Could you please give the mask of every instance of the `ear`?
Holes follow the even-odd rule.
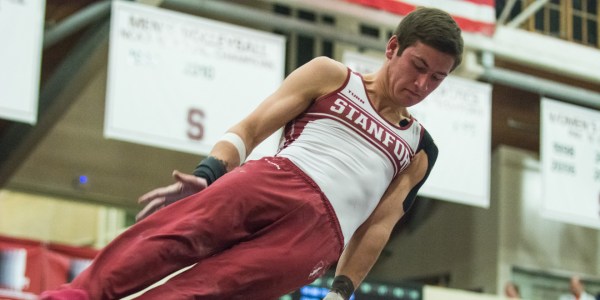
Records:
[[[393,35],[388,41],[386,48],[385,54],[387,59],[391,59],[394,55],[396,55],[397,50],[399,47],[397,40],[397,36],[395,35]]]

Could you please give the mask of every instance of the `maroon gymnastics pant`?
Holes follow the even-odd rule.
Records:
[[[162,209],[131,227],[102,250],[92,264],[70,284],[59,290],[44,293],[41,299],[118,299],[144,289],[177,270],[195,264],[189,269],[175,276],[162,285],[148,291],[136,299],[274,299],[313,281],[324,273],[339,257],[344,246],[339,224],[329,203],[315,183],[287,159],[276,157],[252,161],[226,174],[205,190]]]

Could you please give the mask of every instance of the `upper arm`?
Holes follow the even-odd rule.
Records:
[[[253,111],[247,116],[228,130],[240,136],[244,142],[247,155],[261,142],[294,118],[306,110],[315,99],[336,89],[345,81],[347,74],[347,68],[341,63],[325,57],[318,57],[298,68],[286,77],[278,89],[270,95]],[[224,142],[217,142],[209,154],[223,161],[228,171],[241,164],[237,150],[232,143]]]
[[[404,213],[403,208],[403,203],[409,193],[419,182],[425,178],[427,172],[428,158],[424,151],[420,151],[413,159],[410,165],[392,181],[376,208],[366,221],[361,225],[353,235],[342,255],[338,263],[336,271],[336,275],[342,274],[348,276],[352,279],[356,287],[364,278],[377,259],[388,240],[395,225]]]
[[[419,145],[417,153],[408,167],[399,174],[396,177],[388,187],[376,209],[371,215],[367,221],[373,224],[379,224],[384,226],[384,229],[391,231],[395,225],[409,208],[411,207],[417,195],[417,192],[427,179],[433,168],[438,156],[438,149],[433,139],[426,129],[424,132],[423,137]]]
[[[403,204],[412,189],[425,178],[428,168],[428,155],[422,150],[417,153],[408,167],[404,170],[391,182],[375,210],[373,212],[363,225],[366,226],[378,225],[391,232],[398,221],[404,214]]]
[[[344,81],[347,75],[347,68],[341,63],[325,57],[319,57],[314,59],[292,72],[275,92],[269,96],[251,113],[247,117],[229,130],[243,137],[249,152],[263,140],[307,109],[310,104],[317,98],[338,88]]]

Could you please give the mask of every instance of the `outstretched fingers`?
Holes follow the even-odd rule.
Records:
[[[183,173],[177,170],[174,170],[172,174],[173,178],[178,182],[182,183],[183,185],[182,189],[183,188],[189,187],[191,189],[197,189],[197,191],[201,190],[207,186],[206,179],[190,174]]]
[[[166,196],[168,196],[179,193],[183,190],[183,184],[179,181],[173,184],[163,187],[157,188],[143,195],[138,199],[138,203],[145,204],[150,202],[155,199],[159,198],[163,198],[163,202]]]
[[[136,219],[138,221],[146,217],[160,209],[172,203],[187,197],[204,189],[207,185],[206,179],[190,174],[186,174],[175,170],[172,175],[176,182],[167,186],[157,188],[141,196],[138,200],[138,203],[146,206],[137,214]]]
[[[165,203],[165,197],[161,198],[155,199],[146,205],[136,216],[136,222],[141,220],[145,218],[160,209],[166,206]]]

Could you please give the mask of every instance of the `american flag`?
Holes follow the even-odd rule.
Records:
[[[451,14],[463,31],[482,34],[488,36],[492,36],[494,32],[496,19],[495,16],[495,0],[345,0],[348,2],[356,3],[397,14],[402,15],[406,15],[415,9],[419,6],[434,7],[441,9]]]

